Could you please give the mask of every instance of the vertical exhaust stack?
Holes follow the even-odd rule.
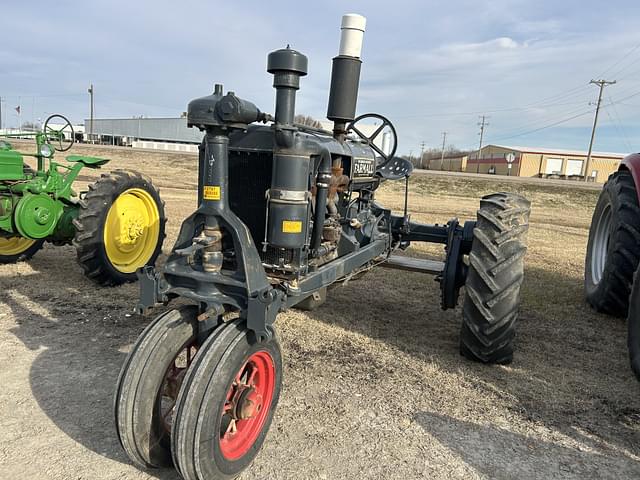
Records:
[[[331,81],[327,114],[327,118],[334,122],[334,137],[340,140],[344,139],[346,124],[355,118],[360,74],[362,61],[360,59],[366,22],[366,18],[357,14],[347,14],[342,17],[339,55],[333,58]]]

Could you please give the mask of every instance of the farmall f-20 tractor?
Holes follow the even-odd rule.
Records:
[[[588,243],[585,270],[585,290],[587,301],[598,311],[620,317],[627,317],[628,337],[628,345],[631,367],[636,376],[640,381],[640,175],[640,154],[635,153],[624,158],[618,171],[610,176],[601,193],[594,212]]]
[[[75,141],[73,127],[67,119],[60,115],[52,115],[45,122],[42,132],[34,132],[36,152],[27,154],[18,152],[4,139],[0,137],[0,264],[28,260],[48,241],[56,245],[73,244],[76,248],[78,261],[88,278],[101,285],[116,285],[137,279],[136,270],[146,265],[153,265],[160,251],[164,237],[165,216],[163,204],[150,179],[136,171],[118,170],[103,175],[84,192],[75,192],[72,185],[83,168],[96,169],[107,163],[107,159],[69,154],[64,164],[54,161],[54,151],[68,151]],[[37,159],[37,170],[33,169],[24,162],[27,156]]]
[[[328,287],[366,272],[378,264],[435,275],[440,282],[443,309],[455,307],[461,287],[465,286],[460,351],[466,358],[487,363],[509,363],[512,359],[530,203],[520,196],[500,193],[483,197],[476,222],[452,220],[442,226],[411,223],[406,211],[398,216],[376,202],[375,191],[385,181],[406,180],[412,169],[410,163],[384,150],[373,141],[385,130],[395,132],[390,122],[380,115],[355,116],[365,18],[349,14],[343,17],[339,56],[334,57],[327,117],[335,123],[332,132],[294,124],[296,94],[301,77],[307,74],[307,57],[289,47],[268,54],[267,70],[273,74],[276,93],[275,117],[262,112],[255,105],[216,85],[213,94],[190,101],[187,124],[204,132],[199,159],[199,207],[183,222],[177,241],[165,265],[157,272],[151,266],[140,271],[140,312],[179,298],[192,303],[163,312],[147,327],[130,351],[119,377],[115,399],[115,417],[119,440],[131,460],[144,468],[172,464],[186,480],[232,479],[251,463],[263,442],[277,406],[282,380],[282,359],[274,325],[278,313],[292,307],[313,310],[326,300]],[[445,245],[445,261],[416,260],[391,254],[408,247],[411,242],[430,242]],[[363,133],[362,122],[377,120],[380,126],[369,137]]]

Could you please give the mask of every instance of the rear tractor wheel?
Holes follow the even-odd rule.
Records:
[[[640,380],[640,267],[635,274],[635,279],[629,301],[629,309],[627,322],[628,330],[628,348],[630,359],[631,367],[638,380]]]
[[[530,202],[522,196],[506,193],[495,193],[482,198],[471,251],[469,257],[469,269],[465,285],[465,295],[463,307],[463,319],[461,335],[461,354],[469,359],[483,363],[506,364],[511,363],[513,356],[513,343],[520,299],[520,289],[524,274],[524,258],[526,251],[526,236],[530,211]]]
[[[160,252],[165,235],[165,219],[164,206],[157,190],[148,177],[133,171],[117,170],[109,174],[103,174],[99,180],[89,187],[89,190],[80,202],[80,210],[78,216],[74,221],[76,232],[73,243],[76,248],[78,261],[82,267],[86,276],[101,285],[116,285],[137,280],[136,270],[141,267],[154,264]]]
[[[640,258],[640,208],[634,182],[630,172],[620,171],[610,176],[601,193],[596,205],[590,230],[585,266],[585,293],[587,301],[598,311],[623,318],[629,309],[629,299],[634,273],[638,266]]]

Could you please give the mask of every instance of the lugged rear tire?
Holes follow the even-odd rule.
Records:
[[[129,170],[116,170],[108,174],[103,174],[97,182],[89,186],[89,190],[79,202],[80,207],[78,217],[73,221],[76,231],[73,243],[77,252],[77,259],[87,277],[102,286],[112,286],[137,280],[136,269],[148,265],[153,265],[161,251],[165,233],[165,223],[164,202],[148,177],[138,172]],[[132,207],[144,207],[146,208],[123,208],[125,217],[119,217],[120,213],[112,214],[112,209],[117,201],[128,196],[140,199],[140,206],[132,203]],[[116,223],[114,231],[109,230],[113,218],[125,218],[131,225],[128,230]],[[133,231],[133,237],[125,240],[131,243],[118,244],[116,238],[129,231]],[[139,254],[137,242],[145,242]],[[154,217],[153,223],[146,225],[145,221]],[[137,218],[136,214],[140,210],[144,210]],[[112,250],[111,255],[109,249],[110,245]]]
[[[628,348],[630,359],[631,368],[637,379],[640,381],[640,266],[636,272],[631,295],[629,301],[629,307],[627,323],[628,329]]]
[[[635,184],[631,173],[627,171],[619,171],[610,176],[601,193],[595,209],[589,235],[585,265],[585,295],[588,302],[597,311],[619,317],[625,317],[629,307],[629,298],[634,274],[640,262],[640,208]]]
[[[522,196],[508,193],[495,193],[482,198],[471,252],[469,256],[469,269],[465,285],[460,351],[466,358],[483,363],[504,364],[512,363],[513,358],[513,345],[520,298],[520,289],[524,275],[524,258],[526,251],[526,236],[530,211],[530,202]]]

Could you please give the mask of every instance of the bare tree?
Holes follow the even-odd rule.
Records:
[[[322,128],[322,126],[320,122],[312,117],[307,115],[303,115],[299,114],[300,115],[295,115],[294,120],[295,124],[296,123],[315,128]]]

